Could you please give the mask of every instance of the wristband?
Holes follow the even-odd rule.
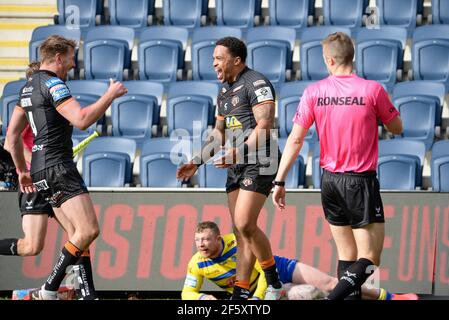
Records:
[[[273,181],[273,186],[278,186],[285,187],[285,181]]]

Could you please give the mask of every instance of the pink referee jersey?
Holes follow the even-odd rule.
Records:
[[[330,76],[307,87],[302,97],[293,121],[307,130],[315,121],[320,143],[320,166],[330,172],[356,172],[373,171],[377,170],[378,152],[378,119],[387,124],[400,114],[390,101],[387,93],[379,83],[361,78],[353,74],[345,76]]]

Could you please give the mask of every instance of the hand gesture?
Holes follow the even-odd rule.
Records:
[[[108,90],[111,95],[112,95],[113,99],[115,99],[124,95],[128,92],[128,91],[124,85],[120,82],[116,81],[111,78],[110,81]]]
[[[277,209],[281,210],[285,209],[285,197],[286,195],[285,188],[281,186],[275,186],[273,192],[272,196],[272,200],[274,205]]]
[[[186,181],[188,180],[194,175],[198,168],[196,164],[190,163],[189,163],[181,165],[177,170],[177,174],[176,172],[177,178],[179,180]]]
[[[32,180],[29,172],[21,172],[23,173],[19,173],[19,180],[20,188],[21,192],[26,193],[31,193],[36,192],[36,190],[32,182]]]

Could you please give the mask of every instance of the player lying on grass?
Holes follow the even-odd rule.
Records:
[[[236,269],[236,239],[234,234],[221,235],[219,228],[214,222],[207,221],[199,223],[195,231],[195,244],[198,252],[192,257],[188,265],[186,278],[182,292],[182,300],[195,300],[199,299],[210,300],[216,300],[215,296],[200,292],[204,278],[208,279],[232,295]],[[274,256],[282,284],[309,284],[326,293],[332,290],[338,282],[337,278],[331,276],[313,267],[289,258]],[[406,294],[392,294],[382,288],[368,288],[364,286],[362,290],[362,298],[369,300],[418,300],[417,295],[412,293]],[[267,286],[264,274],[257,260],[251,275],[250,288],[253,299],[264,299],[265,291]],[[290,291],[295,286],[288,285]],[[293,297],[287,293],[290,299]]]

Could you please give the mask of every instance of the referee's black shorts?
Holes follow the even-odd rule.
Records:
[[[321,182],[321,198],[326,220],[332,225],[339,226],[344,226],[349,225],[353,228],[359,228],[372,223],[385,223],[384,212],[379,189],[379,183],[375,171],[371,171],[359,173],[348,172],[342,173],[334,173],[324,170]]]

